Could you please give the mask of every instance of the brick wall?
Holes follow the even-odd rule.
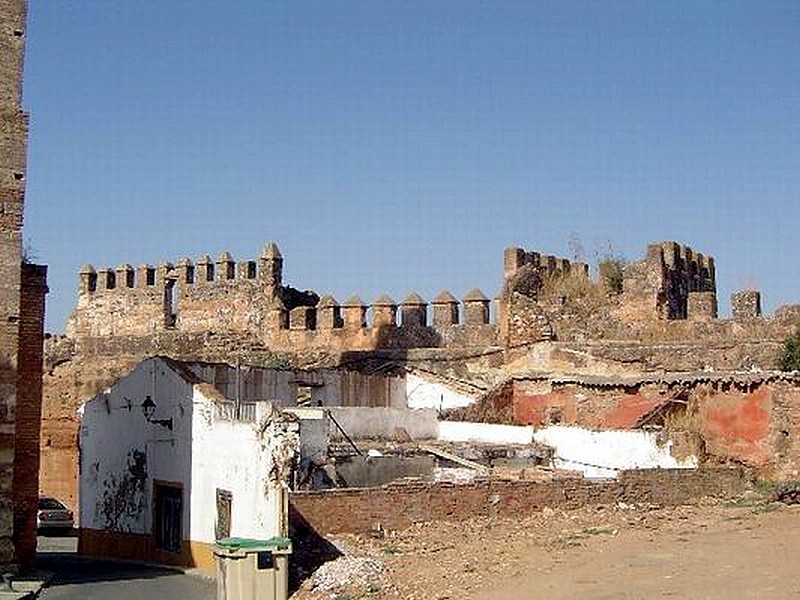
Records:
[[[20,270],[22,250],[22,216],[25,182],[28,120],[20,105],[22,90],[22,74],[27,4],[25,0],[0,0],[0,205],[2,209],[0,213],[0,566],[14,561],[12,538],[13,524],[12,491],[14,452],[14,424],[17,382],[17,359],[20,295]]]
[[[47,291],[46,278],[47,270],[44,266],[25,264],[22,269],[22,289],[19,331],[18,376],[18,388],[15,415],[15,437],[13,487],[14,519],[14,542],[18,564],[24,568],[32,567],[36,557],[36,517],[39,486],[39,444],[42,398],[43,335],[44,331],[45,297]]]
[[[588,505],[623,502],[673,505],[682,504],[703,496],[727,497],[742,492],[745,484],[744,472],[739,469],[705,469],[696,471],[682,470],[647,470],[622,472],[617,480],[602,480],[570,479],[545,482],[488,480],[469,484],[423,483],[389,485],[377,488],[297,492],[290,495],[293,525],[301,530],[310,528],[320,534],[339,533],[365,533],[380,525],[383,529],[399,530],[420,522],[440,521],[457,522],[481,516],[524,516],[546,507],[572,509]]]

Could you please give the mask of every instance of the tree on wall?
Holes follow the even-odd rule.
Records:
[[[783,371],[791,371],[800,370],[800,326],[798,326],[793,333],[788,336],[784,341],[783,347],[778,362],[779,369]]]

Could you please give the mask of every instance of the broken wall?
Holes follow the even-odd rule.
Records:
[[[664,427],[669,431],[680,431],[698,436],[703,445],[706,461],[731,461],[757,468],[762,476],[796,478],[800,472],[800,448],[796,442],[800,437],[800,384],[793,374],[771,373],[697,374],[683,378],[676,375],[659,382],[658,378],[637,380],[607,378],[603,383],[588,377],[586,382],[575,381],[522,380],[513,382],[513,413],[517,422],[540,426],[557,423],[602,430],[639,427],[646,424]]]
[[[580,478],[548,481],[508,481],[492,479],[466,484],[405,483],[391,484],[376,488],[332,490],[291,493],[291,502],[294,521],[321,534],[350,533],[366,534],[378,530],[401,530],[415,524],[435,521],[458,522],[481,517],[522,518],[545,508],[572,509],[595,504],[638,503],[673,505],[685,503],[704,496],[728,497],[741,493],[746,485],[741,469],[674,470],[657,469],[624,472],[615,480],[594,481]]]

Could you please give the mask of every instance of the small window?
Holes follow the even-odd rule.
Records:
[[[149,286],[154,286],[155,284],[155,268],[149,266],[146,270],[146,285]]]
[[[111,290],[116,288],[116,274],[110,270],[106,272],[106,288]]]
[[[312,401],[312,386],[307,385],[297,384],[296,390],[296,406],[310,406]]]
[[[232,503],[232,492],[217,488],[216,491],[216,512],[215,535],[217,540],[230,537],[231,527]]]
[[[215,277],[215,267],[213,264],[209,263],[207,266],[206,275],[206,281],[211,282],[213,282]]]
[[[195,279],[195,267],[193,266],[187,266],[186,270],[185,283],[189,284],[193,284]]]
[[[88,292],[95,292],[97,289],[97,281],[98,277],[96,273],[90,273],[88,277]]]
[[[255,279],[257,275],[256,261],[247,261],[247,279]]]

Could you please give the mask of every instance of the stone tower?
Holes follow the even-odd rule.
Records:
[[[25,181],[28,117],[21,107],[23,59],[27,0],[0,0],[0,116],[1,127],[0,172],[0,312],[0,418],[0,544],[0,565],[14,562],[13,539],[12,476],[13,471],[20,307],[22,249],[22,219]]]
[[[28,116],[21,107],[23,62],[26,32],[27,0],[0,0],[0,567],[15,563],[24,568],[32,566],[35,557],[41,400],[43,323],[47,268],[26,263],[23,259],[22,235],[28,130]]]

